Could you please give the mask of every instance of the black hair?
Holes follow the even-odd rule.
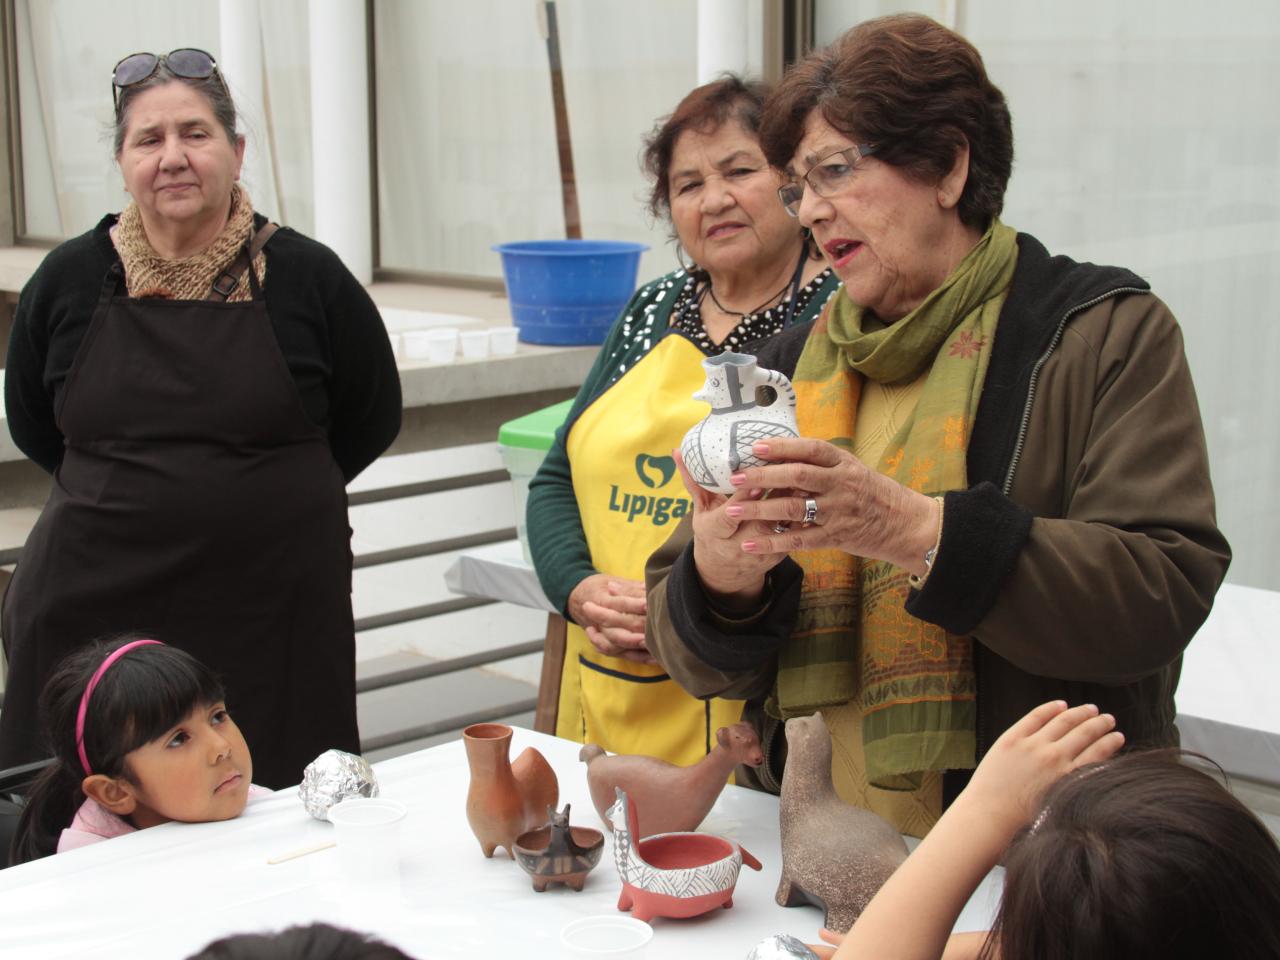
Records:
[[[1280,957],[1280,848],[1266,826],[1217,779],[1205,772],[1205,759],[1173,750],[1132,753],[1080,769],[1059,781],[1047,792],[1039,818],[1012,843],[1005,857],[1005,887],[999,912],[981,957],[999,956],[1004,960],[1147,960],[1189,960],[1213,957],[1253,960]]]
[[[165,734],[198,707],[225,700],[224,687],[207,667],[177,647],[152,643],[128,651],[102,676],[87,705],[83,743],[92,773],[133,781],[125,760],[127,754]],[[76,720],[81,698],[92,676],[107,656],[125,644],[143,638],[138,635],[125,635],[89,644],[65,658],[48,680],[41,694],[39,708],[47,749],[54,759],[30,788],[10,851],[11,864],[21,863],[54,853],[62,830],[69,827],[83,799],[82,782],[87,775],[81,763],[76,740]]]
[[[276,934],[238,934],[212,942],[187,960],[415,960],[399,949],[367,935],[321,923],[292,927]]]

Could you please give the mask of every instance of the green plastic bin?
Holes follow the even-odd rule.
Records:
[[[505,466],[511,476],[518,535],[525,560],[532,564],[527,537],[526,510],[529,483],[541,464],[554,439],[554,434],[568,416],[573,400],[569,399],[511,420],[501,425],[498,435],[499,448]]]

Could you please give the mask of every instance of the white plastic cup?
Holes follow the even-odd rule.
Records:
[[[422,361],[428,359],[430,331],[412,330],[401,333],[402,343],[402,355],[405,360]]]
[[[469,359],[481,359],[487,357],[489,353],[489,330],[463,330],[460,334],[461,344],[463,357]]]
[[[489,328],[489,344],[492,354],[496,356],[514,355],[517,351],[518,329],[513,326]]]
[[[402,825],[407,813],[405,804],[384,798],[355,797],[346,799],[329,809],[328,816],[334,827],[343,879],[357,885],[398,888]]]
[[[598,958],[632,956],[640,954],[652,938],[653,932],[651,925],[632,917],[606,914],[582,917],[567,923],[561,930],[560,938],[563,955],[574,957],[594,957]]]
[[[448,363],[452,362],[457,352],[458,332],[457,328],[438,328],[427,332],[427,359],[432,363]]]

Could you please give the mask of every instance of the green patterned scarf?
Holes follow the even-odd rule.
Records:
[[[907,572],[886,562],[855,557],[836,549],[795,553],[805,573],[797,627],[780,657],[775,706],[780,717],[801,715],[857,697],[863,713],[863,734],[869,783],[882,788],[913,789],[921,771],[969,768],[975,763],[975,691],[971,641],[906,614]],[[966,451],[995,337],[996,323],[1017,263],[1016,231],[996,221],[952,274],[910,314],[886,328],[849,299],[843,289],[833,298],[807,340],[794,376],[801,436],[823,438],[849,451],[863,377],[888,384],[909,381],[929,371],[915,411],[890,441],[877,470],[928,496],[967,487]]]

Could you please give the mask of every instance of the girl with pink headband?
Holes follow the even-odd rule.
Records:
[[[54,761],[33,785],[21,817],[10,858],[14,864],[89,844],[168,821],[203,822],[238,817],[251,797],[271,792],[251,784],[252,760],[245,739],[225,709],[223,687],[210,670],[189,654],[150,638],[126,637],[84,648],[67,658],[48,681],[41,698],[42,717]]]

